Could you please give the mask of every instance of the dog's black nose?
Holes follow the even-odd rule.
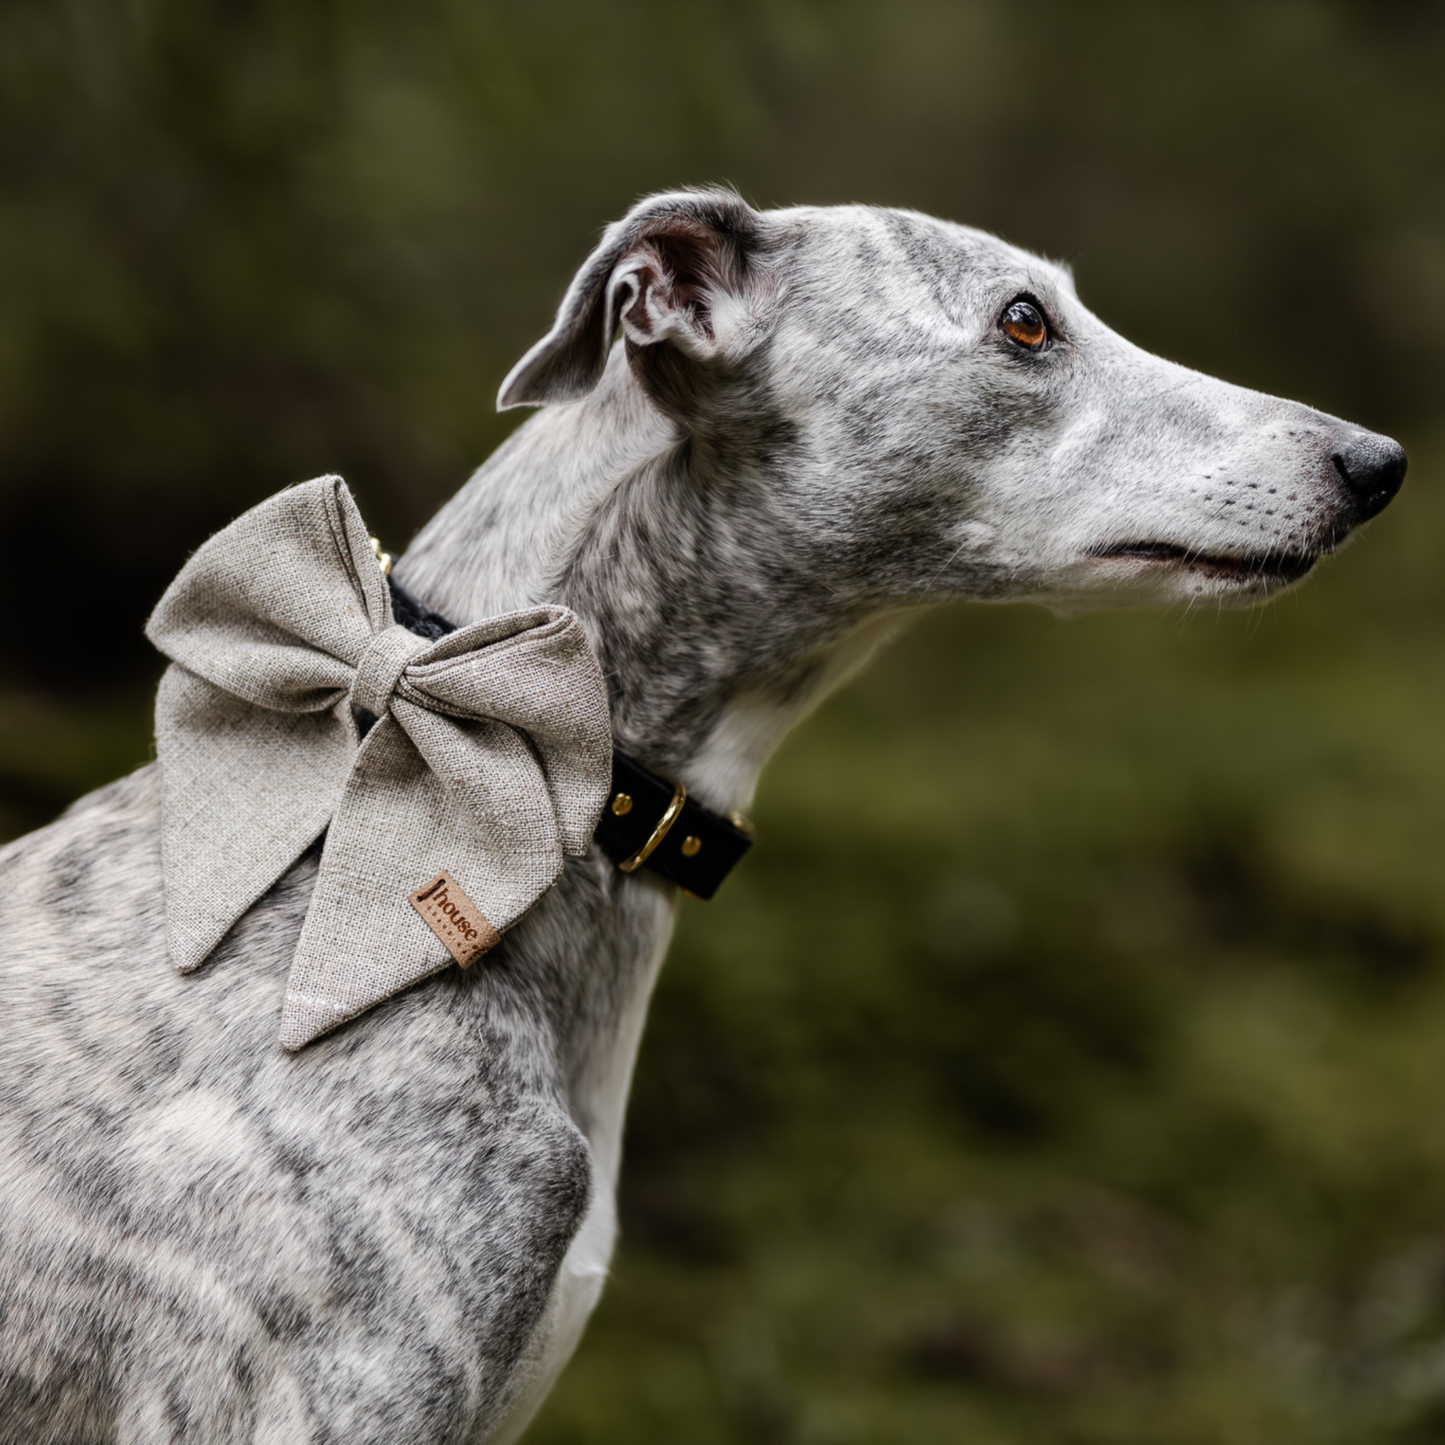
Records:
[[[1407,470],[1407,459],[1403,448],[1394,440],[1374,433],[1360,432],[1332,454],[1332,461],[1359,509],[1361,521],[1377,515],[1394,497],[1402,485]]]

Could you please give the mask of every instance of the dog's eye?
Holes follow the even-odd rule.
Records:
[[[1000,327],[1007,336],[1018,345],[1035,352],[1043,350],[1049,338],[1048,327],[1038,308],[1028,301],[1016,300],[1007,307],[1000,321]]]

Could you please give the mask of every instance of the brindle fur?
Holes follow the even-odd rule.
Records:
[[[674,893],[646,872],[624,877],[593,849],[476,970],[438,975],[294,1056],[276,1045],[277,1009],[316,867],[311,854],[250,911],[201,973],[182,978],[168,965],[163,940],[155,775],[149,767],[80,801],[56,822],[0,852],[0,1441],[10,1445],[156,1445],[160,1442],[388,1445],[515,1439],[569,1353],[600,1290],[612,1239],[622,1114],[647,1001],[673,923]],[[911,213],[852,207],[757,213],[726,191],[653,197],[611,230],[571,287],[554,329],[507,379],[503,404],[546,403],[423,531],[397,570],[405,584],[458,623],[548,600],[581,614],[609,679],[618,743],[719,810],[748,805],[761,763],[786,729],[908,609],[954,597],[1053,601],[1264,597],[1384,503],[1359,478],[1403,467],[1394,445],[1306,408],[1227,386],[1137,351],[1080,306],[1066,272],[984,235]],[[1049,313],[1057,344],[1026,355],[998,331],[1002,308],[1023,292]],[[1119,555],[1120,546],[1164,542],[1188,555]]]

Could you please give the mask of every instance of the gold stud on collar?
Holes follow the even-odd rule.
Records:
[[[612,813],[618,816],[623,816],[630,812],[633,806],[633,800],[630,795],[624,792],[619,792],[613,798],[610,805]]]
[[[690,835],[683,840],[680,849],[682,856],[690,858],[696,856],[702,848],[702,841],[698,836]]]
[[[392,555],[382,550],[378,537],[373,536],[369,538],[375,556],[384,577],[389,577],[392,569],[393,561]]]

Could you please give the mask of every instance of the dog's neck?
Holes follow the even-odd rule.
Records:
[[[832,596],[776,595],[780,559],[802,577],[779,518],[768,516],[779,489],[757,462],[724,461],[684,434],[649,401],[630,374],[619,346],[598,389],[579,402],[547,407],[518,430],[421,532],[396,569],[403,584],[458,623],[545,601],[565,603],[579,613],[608,678],[617,744],[718,810],[747,809],[763,763],[792,724],[868,653],[890,623],[841,610]]]

